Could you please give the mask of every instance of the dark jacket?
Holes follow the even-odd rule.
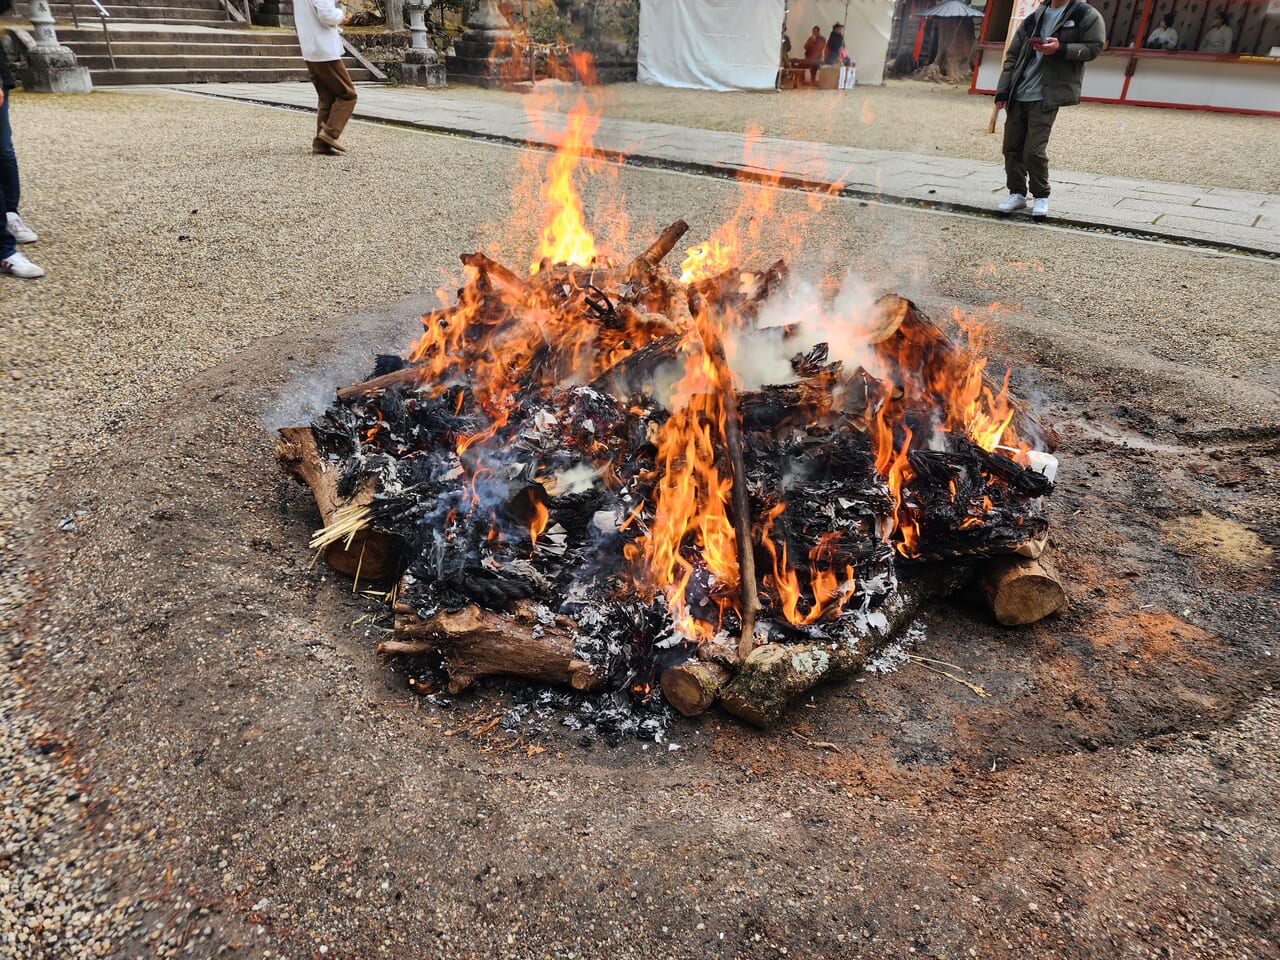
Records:
[[[0,86],[6,91],[13,89],[16,84],[8,64],[3,44],[0,42]],[[0,16],[8,13],[12,7],[12,0],[0,0]]]
[[[833,29],[828,38],[825,50],[824,62],[829,65],[841,63],[840,51],[845,45],[845,38],[842,30],[837,30]]]
[[[1053,55],[1044,57],[1042,68],[1042,102],[1047,107],[1059,107],[1079,103],[1084,63],[1096,58],[1106,44],[1106,29],[1101,14],[1082,0],[1068,1],[1068,7],[1053,34],[1060,42],[1059,50]],[[1025,68],[1035,54],[1029,40],[1038,34],[1046,3],[1025,18],[1011,43],[997,87],[996,101],[1007,102],[1018,85]]]

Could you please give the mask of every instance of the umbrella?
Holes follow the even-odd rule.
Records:
[[[945,0],[941,3],[924,11],[916,12],[913,16],[921,19],[933,17],[942,18],[962,18],[966,17],[980,19],[984,17],[984,12],[969,5],[961,0]]]

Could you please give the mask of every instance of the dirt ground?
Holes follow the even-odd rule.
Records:
[[[369,353],[405,344],[436,280],[466,250],[520,240],[482,198],[519,177],[509,148],[357,125],[368,162],[354,150],[339,175],[368,187],[355,219],[390,265],[412,263],[420,293],[400,301],[381,278],[361,297],[358,275],[338,278],[344,310],[281,283],[255,338],[215,341],[206,359],[149,357],[153,384],[113,409],[108,429],[77,433],[73,394],[58,394],[56,421],[72,438],[15,535],[32,597],[18,615],[11,667],[46,732],[32,747],[75,785],[42,842],[62,861],[101,880],[105,913],[125,903],[128,922],[109,928],[99,955],[229,957],[1113,957],[1266,958],[1280,938],[1280,721],[1277,578],[1280,366],[1273,337],[1275,263],[835,200],[815,216],[803,196],[784,193],[754,252],[827,277],[849,266],[940,316],[954,308],[991,317],[997,359],[1063,434],[1052,541],[1072,601],[1065,615],[1024,630],[1002,630],[964,599],[928,611],[916,652],[957,665],[963,684],[919,666],[822,689],[764,735],[716,714],[674,725],[667,744],[604,742],[546,721],[478,732],[511,704],[511,690],[489,687],[441,709],[418,698],[374,652],[373,601],[311,562],[305,543],[317,520],[307,494],[278,475],[268,425],[300,414],[303,400],[360,375]],[[197,124],[133,126],[148,169],[122,164],[97,188],[108,211],[153,190],[180,190],[190,169],[239,170],[200,200],[211,218],[233,211],[252,231],[258,272],[277,273],[292,229],[270,200],[253,209],[254,176],[300,164],[293,114],[200,103]],[[637,232],[684,216],[701,235],[738,204],[732,183],[631,169],[587,192],[589,210],[622,195]],[[407,171],[414,196],[458,193],[423,245],[384,237],[405,181],[374,178],[365,162]],[[192,271],[165,335],[191,338],[236,307],[218,276]],[[80,316],[147,344],[155,326],[104,301]],[[70,347],[46,340],[42,371],[88,380]],[[74,144],[59,145],[48,131],[51,178],[75,178]],[[65,288],[50,286],[39,308],[23,288],[26,317],[58,316]],[[233,140],[249,118],[264,167],[248,169]],[[117,129],[126,105],[106,99],[97,120]],[[282,178],[274,190],[301,201],[309,188]],[[51,441],[26,428],[35,464]],[[177,220],[138,254],[177,240]],[[27,956],[58,956],[34,932]],[[787,240],[808,217],[805,243]]]

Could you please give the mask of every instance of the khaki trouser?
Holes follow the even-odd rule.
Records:
[[[1003,139],[1003,150],[1009,192],[1027,196],[1028,192],[1028,177],[1030,181],[1030,197],[1047,198],[1050,194],[1048,175],[1047,144],[1059,108],[1046,108],[1041,101],[1023,101],[1011,100],[1007,103]]]
[[[357,94],[344,63],[340,60],[320,62],[305,61],[312,82],[318,94],[317,133],[324,129],[335,139],[340,136],[352,113],[357,101]]]

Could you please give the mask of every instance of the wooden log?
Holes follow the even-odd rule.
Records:
[[[508,295],[517,301],[522,302],[528,297],[530,289],[526,282],[508,268],[481,252],[477,252],[470,254],[463,254],[459,257],[464,265],[474,268],[490,287]]]
[[[625,274],[626,280],[633,281],[641,278],[655,269],[658,264],[672,249],[689,228],[684,220],[680,219],[665,228],[656,240],[641,254],[634,259]]]
[[[406,385],[416,385],[424,375],[422,365],[413,364],[366,381],[338,389],[336,393],[338,401],[345,402],[364,396],[379,392],[393,386]]]
[[[877,612],[884,616],[875,618],[853,642],[796,644],[768,643],[756,648],[746,657],[738,674],[721,692],[720,703],[727,712],[757,727],[766,728],[779,720],[793,701],[819,684],[848,677],[861,670],[869,658],[911,622],[927,600],[953,592],[968,578],[969,567],[961,564],[951,568],[924,572],[921,577],[900,583],[898,591],[887,599]]]
[[[696,716],[706,711],[717,699],[724,686],[733,677],[733,671],[723,665],[699,660],[691,660],[666,669],[661,675],[660,682],[665,699],[684,716]]]
[[[914,353],[926,358],[933,357],[949,365],[957,380],[961,379],[980,359],[955,342],[912,302],[889,293],[877,301],[875,312],[877,328],[873,342],[877,351],[887,362],[894,363],[899,356],[910,356]],[[1038,438],[1049,452],[1056,450],[1060,442],[1060,436],[1052,426],[1045,422],[1020,399],[1010,394],[1008,399],[1015,412],[1013,426],[1020,438],[1031,440]],[[983,382],[993,395],[998,395],[1004,386],[984,370]]]
[[[413,614],[398,614],[395,619],[394,638],[396,642],[437,651],[443,655],[451,693],[459,692],[481,677],[495,675],[511,675],[542,682],[566,685],[583,691],[600,689],[605,679],[597,675],[591,665],[575,657],[573,624],[565,618],[557,617],[553,623],[544,623],[527,603],[519,603],[513,613],[491,611],[472,605],[455,612],[443,611],[423,621]]]
[[[1038,558],[1015,556],[993,558],[980,580],[984,596],[997,621],[1004,626],[1018,626],[1034,623],[1063,609],[1068,601],[1059,572],[1045,555]]]
[[[375,481],[371,478],[364,482],[353,496],[347,499],[339,498],[337,490],[337,471],[320,453],[313,430],[306,426],[279,428],[280,437],[275,446],[275,458],[285,472],[310,487],[324,526],[328,526],[341,508],[366,506],[372,502],[376,490]],[[322,551],[326,562],[335,570],[344,575],[369,580],[382,580],[394,574],[399,562],[398,540],[391,534],[366,525],[348,543],[345,539],[331,544]]]

